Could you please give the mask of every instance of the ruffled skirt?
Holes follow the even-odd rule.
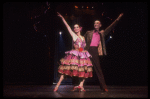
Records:
[[[93,68],[91,67],[93,67],[92,63],[90,59],[91,56],[88,51],[84,51],[86,50],[79,52],[81,51],[76,50],[73,50],[65,52],[66,56],[65,54],[65,57],[60,60],[61,64],[58,69],[58,72],[61,74],[67,75],[73,77],[71,76],[75,76],[85,78],[93,77],[93,72],[92,74]]]

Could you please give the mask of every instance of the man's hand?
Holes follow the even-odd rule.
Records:
[[[123,15],[123,13],[122,13],[118,16],[117,20],[121,20],[120,19]]]

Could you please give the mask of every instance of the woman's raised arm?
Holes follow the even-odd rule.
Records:
[[[76,41],[77,36],[72,30],[70,26],[68,24],[64,18],[61,14],[57,12],[59,17],[61,18],[68,30],[74,41],[75,39]]]

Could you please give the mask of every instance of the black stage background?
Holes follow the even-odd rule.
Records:
[[[107,85],[147,85],[148,83],[148,32],[148,8],[147,2],[80,2],[82,3],[76,2],[67,3],[59,2],[7,2],[3,4],[3,57],[3,84],[53,84],[53,82],[57,82],[56,78],[58,79],[57,75],[57,71],[59,59],[63,57],[65,51],[72,49],[72,39],[67,30],[61,19],[58,17],[56,12],[60,12],[64,16],[71,27],[76,23],[80,23],[83,28],[82,35],[84,35],[86,31],[94,28],[93,24],[95,19],[99,19],[102,23],[102,29],[104,29],[108,26],[118,17],[120,13],[125,13],[115,28],[106,38],[106,43],[107,51],[108,55],[101,60],[102,68]],[[98,81],[94,72],[94,78],[86,80],[85,84],[98,84]],[[61,30],[62,35],[58,34]],[[112,38],[108,38],[111,34]],[[76,5],[79,8],[75,8]]]

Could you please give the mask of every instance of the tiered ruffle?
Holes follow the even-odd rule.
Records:
[[[93,77],[93,75],[92,71],[93,71],[92,67],[93,67],[92,63],[90,59],[91,55],[87,52],[89,51],[83,51],[81,52],[77,50],[73,50],[65,52],[66,56],[60,60],[61,64],[58,69],[58,72],[62,74],[72,76],[70,77],[75,76],[86,78]]]

